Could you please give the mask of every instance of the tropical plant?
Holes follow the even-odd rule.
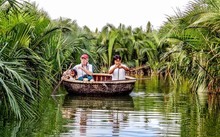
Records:
[[[166,58],[166,61],[170,61],[172,66],[170,70],[177,76],[179,74],[190,79],[191,84],[195,91],[197,90],[199,86],[205,84],[207,88],[207,86],[215,87],[218,91],[219,83],[219,50],[218,31],[217,23],[218,15],[219,3],[216,1],[205,1],[201,0],[190,3],[187,11],[183,13],[179,12],[176,17],[171,17],[169,23],[165,27],[169,26],[171,28],[166,32],[167,34],[164,42],[171,46],[167,49],[167,53],[164,54],[163,58]],[[179,79],[179,76],[174,79]]]

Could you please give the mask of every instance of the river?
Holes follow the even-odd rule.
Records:
[[[192,93],[187,84],[183,83],[177,86],[169,86],[168,81],[157,77],[143,77],[138,79],[132,92],[129,96],[109,97],[93,97],[73,96],[66,94],[60,94],[54,98],[49,99],[51,104],[47,106],[49,111],[42,115],[41,119],[35,120],[29,120],[18,122],[13,121],[9,122],[1,121],[0,134],[2,136],[49,136],[72,137],[108,137],[112,136],[125,137],[157,137],[161,136],[178,137],[182,136],[185,137],[216,137],[220,136],[219,97],[208,95],[205,90],[201,90],[197,93]]]

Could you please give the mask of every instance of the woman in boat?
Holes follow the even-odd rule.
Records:
[[[75,69],[77,72],[78,80],[82,80],[81,81],[85,80],[85,79],[89,81],[93,81],[93,75],[92,77],[93,73],[93,66],[90,64],[89,64],[88,60],[89,62],[89,56],[86,54],[82,54],[80,58],[81,62],[81,63],[74,66],[73,69]]]
[[[77,80],[78,79],[77,75],[77,71],[75,69],[71,69],[66,71],[63,73],[62,79],[65,78],[71,80]]]
[[[129,68],[125,65],[121,63],[122,61],[121,62],[121,57],[120,55],[116,55],[113,57],[114,65],[111,66],[109,70],[109,74],[112,74],[112,80],[123,80],[125,79],[125,75],[126,71],[129,71]]]

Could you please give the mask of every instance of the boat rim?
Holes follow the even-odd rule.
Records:
[[[126,80],[119,80],[105,81],[85,81],[75,80],[63,79],[63,81],[71,83],[75,83],[88,84],[92,84],[103,83],[108,84],[106,83],[112,84],[110,83],[115,84],[128,83],[132,83],[136,81],[136,78],[129,76],[125,76],[126,78]],[[103,74],[106,75],[111,75],[109,74]],[[97,74],[100,75],[100,73]],[[101,75],[103,75],[102,73]]]

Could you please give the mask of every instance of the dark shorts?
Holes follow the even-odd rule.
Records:
[[[93,77],[89,75],[85,75],[80,77],[79,76],[78,80],[83,81],[84,78],[87,78],[89,82],[92,78],[93,80]]]

